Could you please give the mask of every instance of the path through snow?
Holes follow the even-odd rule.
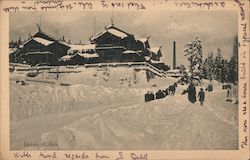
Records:
[[[97,113],[92,116],[83,117],[71,124],[54,131],[43,134],[43,142],[51,142],[59,144],[58,149],[141,149],[237,149],[238,145],[238,132],[236,120],[237,114],[233,113],[234,119],[227,118],[228,115],[217,114],[215,108],[216,104],[206,102],[204,106],[200,106],[198,103],[192,104],[187,101],[185,96],[181,95],[176,95],[174,96],[169,96],[164,99],[147,103],[136,104],[131,106],[126,106],[113,109],[109,109],[101,113]]]

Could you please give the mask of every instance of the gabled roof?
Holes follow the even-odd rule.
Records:
[[[36,42],[41,44],[47,46],[53,43],[54,43],[54,41],[50,41],[39,37],[32,37],[25,42],[22,44],[24,45],[33,40],[36,41]]]
[[[39,31],[27,40],[21,45],[20,46],[22,49],[23,45],[24,45],[31,41],[32,40],[33,40],[43,45],[47,46],[56,42],[65,46],[70,47],[70,44],[66,43],[68,42],[60,41],[56,38],[46,33],[41,30],[39,30]]]
[[[51,44],[56,41],[58,40],[54,37],[46,33],[41,30],[40,30],[36,33],[22,44],[21,47],[26,44],[32,40],[33,40],[39,43],[47,46],[47,45]]]
[[[131,35],[131,34],[128,33],[118,28],[113,26],[112,24],[111,26],[107,27],[109,28],[104,28],[106,29],[102,31],[90,38],[91,42],[92,41],[98,38],[104,34],[106,33],[110,33],[111,34],[122,39],[123,39]]]
[[[38,37],[51,41],[55,41],[58,39],[46,33],[41,30],[40,30],[34,35],[32,36],[34,37]]]

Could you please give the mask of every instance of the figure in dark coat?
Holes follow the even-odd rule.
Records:
[[[205,99],[205,92],[204,94],[203,88],[201,88],[199,93],[198,94],[199,100],[201,105],[203,105],[203,103]]]
[[[171,85],[170,87],[169,85],[169,94],[170,94],[174,95],[175,89],[175,87]]]
[[[165,91],[165,96],[169,95],[169,93],[168,88],[166,89],[165,89],[164,93]]]
[[[145,102],[149,102],[150,100],[150,94],[151,93],[147,92],[144,97],[145,101]]]
[[[148,91],[145,95],[145,102],[147,102],[151,101],[155,99],[154,95],[151,91],[151,93]]]
[[[160,99],[165,97],[164,92],[163,94],[162,90],[158,90],[158,92],[156,92],[156,99]]]
[[[193,83],[191,83],[188,87],[187,91],[188,93],[188,98],[191,103],[195,103],[196,99],[196,89]]]

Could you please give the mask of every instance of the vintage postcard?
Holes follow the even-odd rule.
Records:
[[[169,0],[147,1],[119,1],[105,0],[95,1],[77,0],[73,1],[59,0],[24,0],[22,1],[1,1],[1,105],[1,159],[6,160],[32,159],[85,160],[138,160],[183,159],[232,159],[245,160],[249,159],[249,45],[250,41],[249,30],[249,0],[230,0],[226,1],[216,0],[181,1]]]

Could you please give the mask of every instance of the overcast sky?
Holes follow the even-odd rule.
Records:
[[[142,12],[134,11],[127,12],[123,11],[113,11],[113,19],[115,26],[129,33],[133,34],[137,38],[142,38],[148,36],[152,36],[149,40],[152,47],[157,46],[162,46],[163,61],[172,66],[173,41],[176,41],[177,53],[177,65],[182,64],[186,65],[188,64],[183,52],[185,44],[194,39],[197,35],[202,41],[203,53],[203,57],[206,58],[208,53],[212,51],[216,53],[217,49],[220,48],[224,58],[228,59],[231,57],[233,48],[233,39],[237,34],[237,12],[233,11],[212,11],[214,12],[203,11],[140,11]],[[37,31],[36,23],[40,24],[40,16],[41,18],[41,22],[42,30],[57,37],[64,35],[66,40],[70,39],[72,43],[79,43],[80,39],[82,43],[88,43],[88,39],[94,34],[94,17],[96,17],[96,33],[103,30],[105,26],[109,26],[111,23],[110,18],[112,15],[112,11],[91,11],[79,12],[74,12],[22,12],[10,14],[10,40],[17,40],[20,35],[22,39],[27,39],[29,34],[35,34]]]

